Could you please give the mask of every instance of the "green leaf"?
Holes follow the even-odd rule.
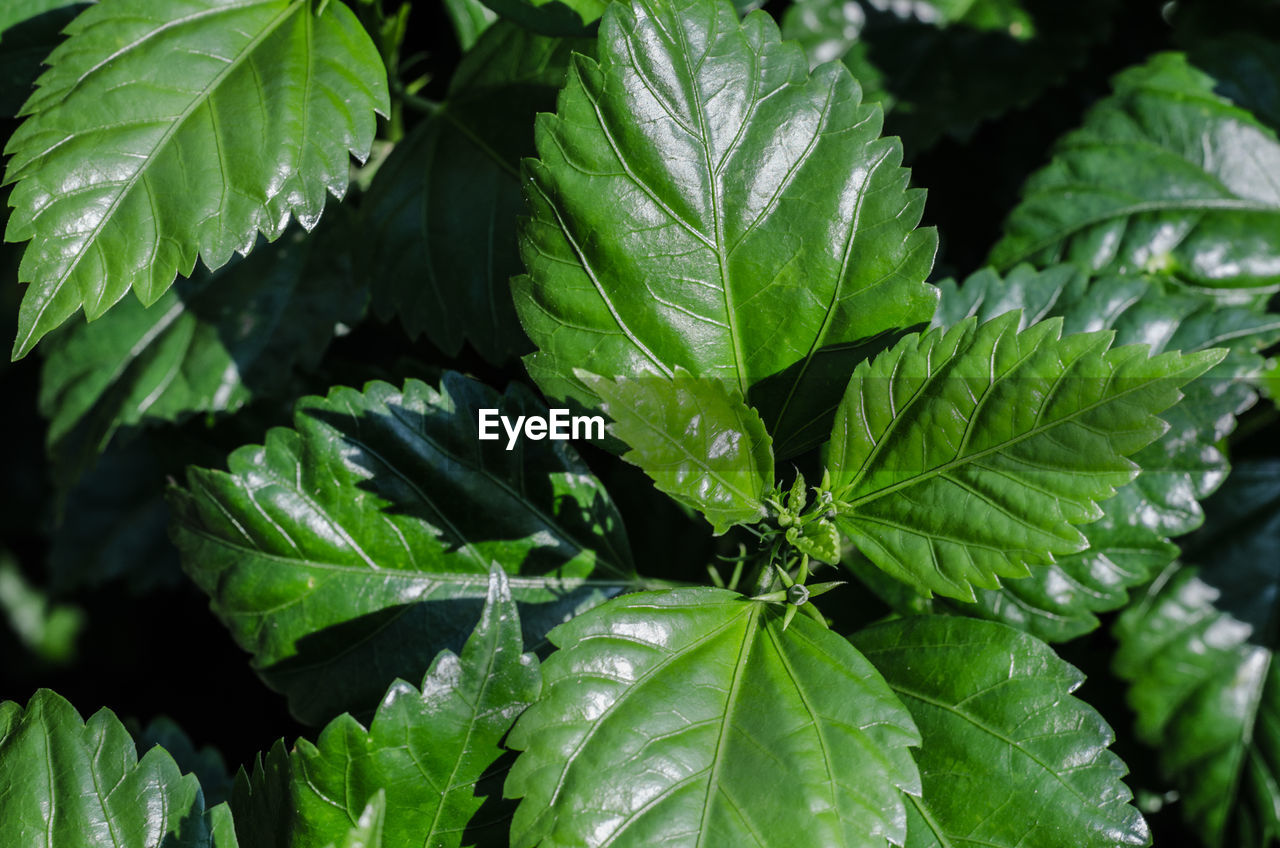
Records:
[[[0,616],[22,645],[42,661],[56,665],[65,664],[75,659],[77,639],[85,623],[83,611],[74,605],[54,603],[49,593],[31,583],[23,574],[15,557],[7,548],[0,547]]]
[[[363,392],[337,387],[325,398],[305,398],[296,407],[294,429],[272,429],[264,446],[244,446],[229,457],[230,473],[192,468],[185,489],[172,488],[173,530],[187,572],[212,597],[212,605],[269,686],[288,695],[291,709],[301,720],[317,724],[343,711],[372,709],[391,678],[418,678],[441,648],[461,646],[486,595],[490,563],[506,568],[525,628],[526,645],[537,648],[550,626],[636,583],[622,522],[607,493],[564,441],[520,441],[508,452],[505,441],[477,440],[478,410],[495,408],[508,417],[547,413],[531,394],[515,384],[503,395],[451,372],[437,391],[417,380],[407,380],[402,391],[382,382],[369,383]]]
[[[232,781],[222,756],[215,748],[207,746],[197,749],[193,741],[174,720],[161,716],[152,720],[139,732],[135,730],[138,752],[143,755],[152,747],[159,746],[173,759],[184,773],[192,773],[198,778],[206,804],[220,804],[229,797],[232,786]]]
[[[7,0],[3,7],[0,7],[0,43],[8,47],[7,40],[9,31],[14,29],[52,12],[74,13],[72,7],[88,5],[91,0]],[[44,56],[36,58],[37,65]]]
[[[482,0],[485,4],[502,18],[512,21],[535,33],[557,37],[586,35],[588,25],[599,19],[608,4],[603,0]]]
[[[1128,699],[1136,715],[1137,736],[1158,750],[1163,771],[1177,784],[1183,816],[1208,846],[1269,846],[1280,831],[1280,664],[1275,661],[1278,592],[1280,588],[1280,463],[1272,460],[1237,467],[1219,494],[1206,504],[1206,528],[1188,539],[1186,557],[1201,568],[1175,564],[1164,570],[1121,616],[1114,629],[1120,645],[1113,662],[1116,672],[1130,683]]]
[[[61,30],[90,3],[73,0],[7,0],[0,8],[0,114],[7,118],[17,113],[41,70],[41,64],[61,39]]]
[[[341,841],[333,844],[333,848],[381,848],[383,843],[384,823],[386,811],[385,793],[380,790],[364,809],[355,823]]]
[[[110,844],[119,848],[237,848],[233,832],[225,825],[226,812],[205,811],[200,786],[194,775],[182,775],[171,757],[156,746],[139,759],[132,739],[114,714],[104,708],[85,722],[64,698],[43,688],[24,707],[11,701],[0,703],[0,842],[15,846],[31,846],[33,834],[42,834],[41,844],[73,847]]]
[[[897,140],[879,138],[879,110],[861,104],[857,85],[842,66],[822,67],[810,78],[800,49],[782,42],[769,16],[755,12],[740,23],[727,1],[637,2],[613,5],[600,25],[599,62],[576,56],[556,114],[539,116],[536,132],[539,159],[525,162],[531,217],[521,228],[521,251],[529,273],[512,281],[519,318],[539,351],[526,360],[531,373],[550,398],[570,397],[590,407],[598,401],[573,374],[576,368],[605,377],[672,377],[678,367],[701,379],[725,382],[758,408],[782,460],[822,441],[838,398],[834,391],[860,359],[892,342],[901,328],[928,321],[936,301],[936,291],[924,283],[937,244],[933,230],[917,230],[924,193],[908,190]]]
[[[571,50],[589,52],[595,44],[587,39],[556,39],[535,35],[505,21],[489,28],[459,64],[444,104],[397,146],[380,169],[362,206],[366,248],[362,264],[373,291],[375,310],[384,320],[396,315],[412,337],[423,333],[447,355],[456,356],[466,340],[488,361],[499,364],[530,349],[512,303],[509,279],[521,270],[515,224],[523,209],[519,171],[520,158],[534,151],[532,128],[536,112],[554,110],[556,93],[564,83]]]
[[[573,846],[744,845],[795,848],[901,844],[904,832],[903,792],[919,794],[918,776],[906,747],[919,741],[912,721],[876,671],[848,642],[806,616],[798,616],[784,634],[780,611],[724,590],[698,588],[636,594],[616,599],[554,630],[551,638],[561,648],[543,664],[543,695],[517,722],[509,744],[523,751],[508,776],[505,792],[522,799],[511,829],[513,848]]]
[[[516,22],[533,32],[551,36],[579,36],[591,34],[592,24],[599,20],[609,4],[606,0],[484,0],[485,4],[500,14],[502,18]],[[734,7],[742,14],[764,5],[760,0],[733,0]]]
[[[1004,237],[991,252],[992,264],[1003,269],[1028,260],[1042,266],[1066,259],[1096,271],[1165,272],[1184,282],[1235,297],[1280,288],[1280,244],[1273,237],[1280,223],[1280,141],[1266,113],[1241,92],[1272,91],[1271,117],[1279,110],[1270,81],[1280,62],[1280,46],[1258,40],[1234,42],[1234,48],[1253,60],[1218,66],[1218,75],[1205,72],[1181,53],[1163,53],[1117,76],[1113,95],[1091,108],[1082,127],[1059,141],[1051,164],[1027,180],[1022,201],[1006,221]]]
[[[453,26],[460,48],[469,52],[479,38],[499,17],[479,0],[444,0],[444,8]]]
[[[987,848],[1113,848],[1150,845],[1151,836],[1122,779],[1128,769],[1109,749],[1115,733],[1092,707],[1069,695],[1085,681],[1082,673],[1057,657],[1047,644],[1000,624],[947,616],[927,616],[899,620],[867,629],[851,637],[854,645],[873,663],[909,710],[923,737],[915,756],[924,789],[921,798],[907,796],[908,817],[907,848],[946,848],[950,846],[983,846]]]
[[[460,656],[446,650],[436,657],[419,690],[402,680],[392,683],[367,729],[347,714],[326,725],[315,744],[300,739],[291,752],[277,745],[239,791],[237,804],[233,804],[238,820],[259,822],[263,828],[252,843],[258,848],[321,848],[354,823],[357,814],[376,793],[385,793],[386,813],[382,831],[387,845],[450,848],[479,844],[504,844],[512,805],[501,800],[501,781],[509,762],[501,743],[518,714],[537,699],[541,682],[536,656],[522,652],[520,620],[505,574],[496,566],[490,573],[485,607]],[[257,816],[251,802],[254,797],[287,796],[292,815],[287,822]]]
[[[765,517],[764,498],[773,485],[773,456],[770,438],[759,416],[732,387],[720,381],[696,379],[677,366],[671,380],[652,377],[605,379],[579,371],[577,375],[603,402],[603,409],[613,420],[609,431],[632,448],[622,458],[644,470],[663,492],[702,513],[719,535],[735,524],[751,524]]]
[[[783,37],[801,43],[812,65],[841,59],[860,83],[867,101],[880,103],[886,111],[886,132],[901,136],[909,152],[927,149],[946,134],[966,141],[981,122],[1031,101],[1089,58],[1089,48],[1108,34],[1111,18],[1120,4],[1112,0],[1088,0],[1067,4],[1034,0],[916,0],[910,3],[886,3],[879,0],[802,0],[788,7],[782,19]]]
[[[348,180],[349,152],[363,157],[371,147],[375,128],[374,111],[389,111],[385,73],[374,45],[348,8],[333,0],[315,15],[310,0],[193,0],[177,6],[165,0],[104,0],[76,18],[23,110],[26,119],[9,140],[5,183],[14,183],[6,240],[31,242],[24,255],[18,280],[30,284],[23,299],[13,356],[22,357],[47,333],[83,307],[87,319],[97,319],[132,288],[143,305],[155,303],[179,274],[190,275],[198,256],[213,269],[253,247],[259,231],[272,240],[283,233],[292,214],[308,230],[319,220],[327,192],[341,197]]]
[[[1021,328],[1052,316],[1062,316],[1066,333],[1112,329],[1116,334],[1115,344],[1150,344],[1153,352],[1227,349],[1227,358],[1183,388],[1185,398],[1161,415],[1171,426],[1161,438],[1132,457],[1142,469],[1139,476],[1102,505],[1103,517],[1079,528],[1090,544],[1084,552],[1063,556],[1026,578],[1005,582],[1000,588],[976,590],[977,604],[953,607],[964,612],[1002,621],[1051,641],[1066,641],[1098,627],[1095,613],[1117,609],[1126,603],[1129,589],[1147,581],[1172,561],[1178,550],[1167,539],[1193,531],[1203,519],[1199,504],[1225,477],[1230,467],[1218,444],[1234,427],[1235,417],[1257,400],[1250,382],[1261,370],[1262,360],[1255,350],[1280,338],[1280,318],[1245,308],[1219,305],[1213,298],[1161,278],[1109,277],[1089,280],[1074,266],[1056,266],[1041,272],[1020,265],[1002,279],[989,269],[972,275],[959,287],[952,281],[941,283],[942,299],[934,323],[947,326],[972,315],[983,321],[1013,309],[1022,309]]]
[[[121,428],[136,430],[160,422],[178,422],[193,414],[235,411],[256,397],[286,394],[296,366],[314,367],[334,335],[338,323],[356,324],[365,306],[366,294],[354,285],[344,234],[324,225],[310,238],[298,227],[272,245],[261,245],[249,256],[176,284],[149,308],[130,298],[94,323],[75,322],[49,339],[43,349],[47,356],[41,375],[40,408],[50,422],[46,440],[57,478],[66,487],[91,465]]]
[[[1149,356],[1145,345],[1110,348],[1110,331],[1061,336],[1062,319],[1050,319],[1018,333],[1019,314],[1008,313],[982,325],[969,318],[949,330],[909,336],[892,350],[855,370],[838,413],[826,458],[843,533],[879,568],[922,591],[972,601],[974,587],[997,588],[997,577],[1026,577],[1029,565],[1049,565],[1057,556],[1084,551],[1088,542],[1076,526],[1102,517],[1098,504],[1135,477],[1139,468],[1127,458],[1162,435],[1168,426],[1155,416],[1182,398],[1177,389],[1221,360],[1223,351]]]

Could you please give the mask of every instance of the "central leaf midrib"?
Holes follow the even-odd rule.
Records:
[[[298,568],[308,568],[354,575],[364,578],[375,577],[380,580],[391,578],[438,583],[446,585],[480,583],[487,582],[487,572],[428,571],[385,568],[375,569],[269,552],[233,541],[204,529],[185,524],[182,530],[207,542],[246,553],[255,557],[291,565]],[[508,573],[507,581],[512,588],[538,590],[561,589],[573,590],[585,586],[596,587],[633,587],[645,585],[642,581],[627,579],[615,579],[556,577],[545,575],[515,575]]]
[[[749,659],[763,604],[751,602],[745,631],[743,635],[729,690],[726,699],[720,730],[713,753],[702,817],[696,842],[694,848],[702,848],[704,838],[708,829],[708,822],[712,809],[712,799],[717,786],[721,767],[724,758],[723,754],[746,664]]]
[[[266,27],[249,41],[238,55],[226,64],[180,114],[175,117],[140,165],[118,189],[111,203],[102,214],[94,228],[86,234],[82,245],[68,265],[66,270],[53,284],[47,296],[31,321],[31,328],[21,340],[21,349],[26,349],[31,338],[37,331],[44,314],[75,271],[92,246],[96,244],[103,231],[126,198],[131,196],[138,183],[193,114],[213,97],[226,78],[241,67],[263,42],[276,32],[279,27],[305,5],[308,0],[293,0]],[[228,7],[227,12],[241,11],[243,7]]]
[[[719,189],[719,179],[715,165],[711,157],[711,143],[697,73],[690,63],[693,50],[682,27],[678,25],[673,28],[680,43],[680,57],[692,91],[691,101],[701,137],[700,146],[704,161],[708,189],[710,196],[715,255],[723,294],[728,328],[733,349],[735,372],[740,393],[745,399],[749,387],[747,378],[744,372],[745,354],[736,316],[736,310],[727,267],[724,237],[722,199]],[[753,84],[758,81],[759,69],[753,60]],[[749,51],[753,57],[756,53]]]
[[[569,772],[579,755],[594,738],[597,731],[611,715],[615,714],[642,685],[678,660],[711,641],[738,623],[738,614],[731,614],[725,621],[704,634],[675,649],[671,649],[652,666],[641,673],[613,702],[609,704],[588,728],[585,734],[575,743],[574,750],[567,758],[548,802],[548,809],[554,806],[563,788]],[[616,633],[606,632],[594,635],[589,638],[621,638]],[[754,619],[757,611],[748,609],[747,614]],[[547,684],[544,678],[543,699],[547,696]],[[664,646],[657,646],[646,643],[658,650],[666,650]]]
[[[440,796],[432,822],[427,831],[423,844],[424,848],[429,848],[438,834],[436,830],[439,824],[447,799],[458,788],[453,785],[464,757],[468,752],[475,729],[480,719],[481,708],[489,688],[495,681],[494,671],[500,649],[498,645],[502,638],[500,617],[496,616],[486,622],[482,617],[481,624],[487,623],[493,630],[492,636],[486,639],[488,648],[484,672],[480,677],[480,686],[473,703],[463,702],[472,709],[462,743],[457,749],[449,776],[443,783],[445,788],[439,792]],[[487,601],[485,615],[490,613]]]

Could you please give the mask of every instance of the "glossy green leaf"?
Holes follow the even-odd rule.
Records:
[[[43,61],[60,41],[62,29],[90,3],[74,0],[6,0],[0,7],[0,114],[7,118],[17,113],[40,73]]]
[[[631,448],[622,458],[646,471],[660,490],[703,514],[719,535],[735,524],[752,524],[766,515],[763,499],[772,487],[774,464],[770,438],[756,409],[749,407],[735,389],[719,381],[696,379],[677,366],[671,380],[649,377],[609,380],[579,372],[577,376],[603,401],[603,409],[612,420],[609,431]]]
[[[324,225],[311,239],[298,227],[272,245],[261,245],[250,255],[178,283],[147,308],[131,297],[96,322],[71,324],[45,342],[40,401],[41,411],[50,421],[46,440],[57,478],[66,486],[89,467],[120,429],[140,429],[158,422],[178,422],[193,414],[235,411],[253,398],[287,393],[296,366],[314,367],[340,325],[359,321],[367,296],[353,283],[350,258],[341,232]]]
[[[514,384],[504,396],[458,374],[447,374],[438,391],[413,379],[401,391],[386,383],[369,383],[363,393],[342,387],[298,403],[294,429],[272,429],[264,446],[244,446],[229,457],[229,472],[192,468],[185,489],[172,489],[173,531],[187,572],[211,596],[214,609],[242,647],[254,653],[254,666],[269,685],[289,696],[291,710],[304,721],[320,723],[345,710],[371,710],[392,678],[418,678],[441,649],[462,646],[487,592],[489,565],[495,561],[507,570],[525,628],[526,644],[536,648],[549,628],[635,583],[624,528],[609,496],[564,441],[520,441],[508,452],[506,439],[479,441],[476,433],[480,408],[511,416],[547,413],[528,391]]]
[[[390,686],[367,729],[348,714],[329,722],[314,744],[301,739],[290,752],[277,745],[250,777],[244,776],[233,807],[239,820],[255,822],[254,848],[322,848],[354,823],[367,802],[378,793],[385,793],[386,810],[382,833],[387,845],[450,847],[504,844],[513,805],[501,799],[501,782],[509,762],[501,743],[519,713],[536,700],[541,685],[537,658],[522,652],[519,615],[504,573],[496,567],[490,574],[485,608],[460,656],[446,650],[436,657],[419,690],[400,679]],[[289,820],[261,815],[267,808],[254,806],[254,797],[288,797]]]
[[[226,809],[206,812],[200,787],[194,775],[182,775],[171,757],[156,746],[139,759],[132,739],[114,714],[104,708],[85,722],[67,701],[49,690],[39,690],[25,707],[10,701],[0,703],[0,842],[13,846],[47,845],[62,848],[95,848],[106,844],[119,848],[237,848],[233,832],[226,825]]]
[[[1151,836],[1122,779],[1128,769],[1108,748],[1114,739],[1113,731],[1093,708],[1069,695],[1084,682],[1084,676],[1036,638],[1000,624],[947,616],[924,616],[891,622],[856,633],[851,641],[879,671],[910,712],[923,738],[915,757],[924,790],[920,798],[907,796],[908,824],[906,848],[1025,848],[1114,848],[1150,845]]]
[[[892,350],[855,370],[837,416],[826,458],[843,533],[878,567],[923,591],[973,601],[973,587],[996,588],[998,578],[1027,576],[1029,565],[1048,565],[1058,556],[1084,551],[1088,542],[1076,526],[1102,517],[1098,504],[1135,477],[1139,468],[1128,458],[1163,434],[1168,426],[1155,416],[1182,398],[1178,388],[1220,361],[1223,351],[1149,356],[1145,345],[1112,348],[1110,331],[1061,336],[1062,319],[1044,321],[1018,332],[1019,314],[1008,313],[982,325],[968,318],[949,330],[909,336]]]
[[[935,324],[946,326],[973,315],[984,321],[1010,310],[1022,309],[1022,328],[1052,316],[1063,317],[1065,333],[1114,330],[1117,344],[1150,344],[1152,351],[1227,349],[1226,359],[1183,388],[1186,397],[1161,415],[1172,426],[1161,438],[1132,457],[1142,468],[1139,476],[1102,505],[1103,517],[1079,528],[1090,544],[1085,552],[1063,556],[1026,578],[1007,581],[998,589],[978,589],[976,605],[955,607],[965,612],[999,620],[1049,640],[1068,640],[1098,627],[1096,613],[1124,606],[1129,589],[1147,581],[1172,561],[1178,550],[1167,539],[1195,530],[1203,518],[1199,504],[1226,476],[1229,464],[1217,444],[1233,429],[1236,416],[1257,401],[1251,382],[1263,365],[1255,350],[1280,338],[1280,317],[1217,304],[1213,299],[1161,278],[1109,277],[1090,280],[1074,266],[1056,266],[1041,272],[1020,265],[1003,278],[988,269],[971,276],[961,286],[945,281]]]
[[[540,115],[536,131],[539,160],[525,162],[531,217],[522,227],[521,250],[529,275],[512,280],[517,310],[538,351],[527,360],[530,372],[550,397],[572,397],[590,407],[598,400],[572,374],[576,368],[605,377],[671,377],[679,366],[697,378],[727,382],[759,409],[781,459],[824,439],[839,386],[858,360],[888,344],[899,329],[929,320],[937,293],[925,283],[937,242],[932,230],[917,230],[924,194],[907,190],[899,143],[879,137],[879,110],[860,104],[858,86],[842,66],[826,66],[811,76],[797,46],[782,43],[769,16],[755,12],[739,23],[730,3],[700,0],[612,5],[601,24],[598,62],[576,56],[556,115]]]
[[[82,308],[90,321],[102,315],[132,288],[144,306],[156,302],[179,274],[190,275],[198,256],[213,269],[253,247],[259,231],[271,240],[283,233],[292,215],[308,230],[318,222],[328,192],[341,197],[347,185],[350,153],[363,157],[372,145],[376,111],[389,111],[385,72],[376,49],[352,13],[338,0],[330,0],[317,14],[309,0],[104,0],[76,18],[23,110],[26,119],[9,140],[5,183],[14,183],[6,240],[29,240],[18,279],[29,284],[21,308],[14,357],[25,355],[40,338]]]
[[[860,83],[867,101],[880,103],[886,112],[886,131],[902,137],[908,151],[924,150],[946,134],[966,141],[981,122],[1029,102],[1087,60],[1090,46],[1106,37],[1117,0],[1086,0],[1067,4],[1050,0],[920,0],[908,3],[887,3],[882,0],[801,0],[787,7],[782,20],[783,37],[800,42],[812,65],[842,59]]]
[[[1041,266],[1066,259],[1096,271],[1163,272],[1187,283],[1233,296],[1280,287],[1280,243],[1273,237],[1280,225],[1280,140],[1272,120],[1279,109],[1271,76],[1280,65],[1280,46],[1257,39],[1232,43],[1231,50],[1248,54],[1253,61],[1218,63],[1210,74],[1179,53],[1164,53],[1116,77],[1113,95],[1092,107],[1081,128],[1066,135],[1057,145],[1052,162],[1028,180],[1022,201],[1006,221],[1004,237],[991,252],[991,263],[1003,269],[1028,260]],[[1271,102],[1253,102],[1270,91]]]
[[[1119,619],[1114,630],[1119,641],[1114,670],[1131,684],[1127,698],[1136,714],[1136,734],[1159,751],[1161,766],[1178,787],[1183,817],[1211,848],[1262,848],[1280,835],[1280,665],[1275,660],[1280,564],[1280,463],[1272,460],[1237,467],[1219,494],[1206,503],[1206,527],[1188,540],[1186,558],[1200,568],[1175,564],[1164,570]]]
[[[366,233],[363,271],[372,286],[375,310],[384,320],[396,315],[412,337],[423,333],[447,355],[456,356],[466,340],[488,361],[499,364],[530,349],[513,307],[509,279],[521,270],[515,224],[523,209],[519,171],[520,158],[534,151],[532,126],[537,112],[554,110],[556,93],[564,83],[570,51],[589,52],[595,44],[587,39],[560,39],[534,35],[507,21],[489,28],[458,65],[445,103],[400,143],[380,169],[362,208]]]
[[[901,845],[905,826],[903,792],[919,794],[918,776],[906,747],[919,741],[912,721],[876,671],[848,642],[805,616],[797,616],[784,633],[779,610],[724,590],[699,588],[637,594],[615,599],[555,630],[551,638],[561,648],[543,664],[543,695],[518,721],[508,744],[523,751],[508,776],[505,793],[522,799],[511,828],[513,848],[681,845],[752,845],[787,848]]]

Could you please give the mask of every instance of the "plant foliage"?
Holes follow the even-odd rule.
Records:
[[[1280,844],[1279,516],[1280,16],[1263,0],[1156,4],[1082,0],[614,0],[11,0],[0,7],[0,125],[5,139],[0,309],[15,359],[0,365],[5,412],[5,508],[0,513],[0,841],[5,848],[723,848],[1270,848]]]

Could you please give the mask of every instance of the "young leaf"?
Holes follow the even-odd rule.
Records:
[[[134,742],[114,714],[104,708],[85,722],[65,699],[43,688],[24,707],[11,701],[0,703],[0,843],[15,846],[31,846],[33,835],[40,834],[40,843],[51,846],[112,845],[121,848],[237,848],[225,808],[206,811],[199,783],[193,775],[182,775],[171,757],[160,747],[153,747],[139,760]]]
[[[1127,768],[1108,748],[1115,735],[1095,709],[1069,695],[1085,680],[1081,673],[1057,657],[1047,644],[1000,624],[947,616],[924,616],[891,622],[856,633],[851,641],[878,670],[908,708],[923,738],[915,757],[924,789],[920,798],[907,796],[908,824],[906,848],[971,845],[989,848],[1113,848],[1150,845],[1149,831],[1122,780]]]
[[[1157,353],[1167,350],[1196,351],[1225,347],[1227,358],[1183,388],[1184,398],[1161,415],[1171,426],[1161,438],[1132,457],[1142,467],[1139,476],[1102,505],[1103,517],[1079,528],[1090,544],[1087,551],[1063,556],[1026,578],[1004,582],[1000,589],[976,589],[976,604],[955,607],[961,611],[1002,621],[1048,640],[1069,640],[1099,626],[1095,613],[1122,607],[1129,589],[1147,581],[1172,561],[1178,550],[1167,539],[1195,530],[1203,518],[1198,503],[1226,477],[1229,463],[1217,445],[1234,427],[1235,417],[1257,400],[1250,382],[1261,371],[1262,359],[1255,351],[1280,337],[1280,318],[1241,307],[1221,306],[1212,298],[1161,278],[1107,277],[1090,280],[1075,266],[1055,266],[1042,272],[1021,265],[1002,279],[989,269],[970,276],[961,287],[945,281],[935,324],[948,326],[972,315],[984,321],[1010,310],[1022,309],[1021,328],[1052,316],[1062,316],[1066,333],[1111,329],[1116,333],[1115,344],[1146,343]]]
[[[1060,140],[1052,162],[1027,182],[1022,201],[1006,222],[1005,235],[992,251],[991,264],[1003,269],[1028,260],[1041,266],[1067,259],[1096,271],[1165,272],[1188,284],[1216,290],[1270,290],[1280,285],[1280,243],[1273,237],[1280,223],[1280,146],[1275,127],[1232,97],[1235,92],[1269,89],[1265,68],[1280,63],[1280,47],[1258,40],[1235,42],[1234,49],[1251,54],[1255,62],[1240,62],[1221,71],[1247,74],[1237,79],[1205,73],[1182,53],[1163,53],[1115,78],[1113,95],[1097,104],[1087,115],[1083,126]]]
[[[391,685],[367,729],[347,714],[326,725],[314,745],[301,739],[291,752],[277,745],[251,776],[242,774],[233,807],[238,821],[253,822],[253,840],[242,830],[246,843],[261,848],[321,848],[352,825],[355,814],[380,792],[386,796],[382,833],[387,845],[459,848],[463,845],[504,844],[510,811],[500,797],[501,778],[505,770],[501,742],[519,713],[536,700],[541,683],[536,656],[522,652],[520,620],[504,573],[496,565],[490,573],[485,607],[460,656],[448,651],[437,656],[418,690],[402,680]],[[292,815],[286,827],[255,799],[266,797],[287,798]]]
[[[385,319],[396,315],[412,337],[423,333],[448,355],[455,356],[467,340],[489,361],[497,364],[530,350],[512,304],[509,279],[521,270],[516,237],[516,219],[524,209],[518,169],[520,158],[534,151],[532,125],[537,112],[554,110],[556,93],[564,83],[571,49],[587,53],[595,43],[586,39],[557,39],[534,35],[507,21],[493,25],[464,57],[454,75],[446,102],[397,146],[380,169],[362,206],[366,250],[361,265],[372,284],[375,311]]]
[[[1018,333],[1019,314],[1010,312],[982,325],[969,318],[949,330],[907,337],[892,350],[855,370],[838,413],[826,457],[842,531],[877,567],[923,591],[973,601],[973,586],[996,588],[998,576],[1025,577],[1028,565],[1048,565],[1054,557],[1085,550],[1087,541],[1076,526],[1102,517],[1098,504],[1136,476],[1138,468],[1127,458],[1159,437],[1167,427],[1156,415],[1182,398],[1177,388],[1204,372],[1222,358],[1222,352],[1168,353],[1149,358],[1146,346],[1110,348],[1111,332],[1061,335],[1062,319],[1047,320]]]
[[[1178,787],[1183,816],[1208,846],[1264,846],[1280,834],[1280,663],[1275,662],[1277,603],[1280,581],[1280,463],[1270,461],[1237,467],[1220,493],[1206,504],[1206,528],[1187,540],[1187,558],[1200,569],[1175,564],[1166,569],[1115,623],[1119,646],[1114,662],[1116,672],[1130,683],[1128,699],[1136,715],[1136,734],[1160,753],[1161,766]]]
[[[925,196],[907,189],[897,140],[879,138],[879,110],[861,105],[858,86],[842,66],[825,66],[811,76],[797,46],[782,43],[769,16],[755,12],[739,23],[729,3],[712,0],[638,1],[612,5],[601,23],[598,62],[576,56],[556,115],[540,115],[536,131],[539,160],[525,161],[531,217],[521,228],[521,252],[529,274],[512,281],[517,310],[538,351],[527,360],[531,373],[550,397],[573,397],[589,406],[598,400],[574,376],[574,368],[605,377],[671,377],[679,366],[698,379],[724,381],[759,409],[781,459],[820,442],[836,402],[832,379],[843,380],[857,361],[892,340],[885,336],[929,319],[937,293],[925,283],[937,242],[932,230],[916,230]]]
[[[288,387],[295,365],[314,366],[334,336],[336,324],[359,321],[367,295],[354,285],[345,242],[327,225],[309,239],[299,227],[272,245],[259,245],[252,255],[177,284],[147,308],[131,298],[94,323],[75,323],[49,339],[43,349],[47,355],[41,375],[40,411],[51,420],[46,439],[57,480],[67,487],[93,463],[119,429],[181,420],[194,413],[235,411],[253,398],[278,394]]]
[[[374,111],[389,111],[386,76],[375,47],[350,10],[333,0],[317,14],[310,0],[105,0],[76,17],[22,112],[27,118],[8,141],[5,183],[14,183],[6,240],[29,240],[18,278],[29,285],[23,300],[13,356],[24,356],[40,338],[82,308],[90,321],[102,315],[132,288],[144,306],[156,302],[178,274],[190,275],[198,254],[211,269],[252,248],[259,231],[271,240],[281,235],[293,214],[307,230],[318,222],[327,192],[340,196],[347,186],[350,152],[362,157],[369,151],[375,130]]]
[[[622,378],[612,381],[579,371],[577,375],[603,402],[603,410],[614,420],[609,431],[632,448],[622,458],[644,469],[662,491],[702,513],[719,535],[735,524],[750,524],[766,516],[763,499],[773,483],[773,457],[770,438],[757,411],[746,404],[740,395],[720,381],[697,379],[678,367],[670,381],[658,377]]]
[[[940,0],[916,0],[910,3],[886,3],[881,0],[802,0],[788,7],[782,19],[783,37],[801,43],[812,65],[842,59],[862,86],[867,101],[880,103],[886,111],[886,131],[902,137],[909,152],[926,149],[946,134],[966,141],[980,123],[1030,101],[1087,59],[1091,45],[1107,36],[1111,17],[1119,4],[1113,0],[1088,0],[1068,4],[1022,0],[979,0],[957,3]]]
[[[805,616],[797,616],[785,633],[779,611],[724,590],[699,588],[637,594],[616,599],[554,630],[551,639],[561,648],[543,664],[543,695],[518,721],[508,743],[522,752],[509,774],[505,792],[522,799],[511,829],[513,848],[574,846],[745,845],[791,848],[901,844],[904,834],[903,792],[919,794],[918,775],[905,746],[919,741],[910,718],[868,662],[845,640]]]
[[[316,724],[342,711],[371,709],[392,678],[419,676],[441,648],[461,646],[485,597],[490,564],[497,561],[511,576],[512,593],[521,604],[527,644],[538,646],[548,628],[636,583],[620,517],[603,488],[564,441],[520,441],[508,452],[505,440],[477,440],[478,410],[495,409],[507,417],[547,413],[529,392],[513,385],[504,396],[452,372],[444,377],[439,392],[413,379],[401,391],[386,383],[369,383],[363,393],[342,387],[298,403],[294,429],[272,429],[264,446],[242,447],[229,458],[230,473],[192,468],[185,489],[172,488],[173,532],[188,573],[211,596],[212,605],[269,685],[287,694],[294,714]]]

